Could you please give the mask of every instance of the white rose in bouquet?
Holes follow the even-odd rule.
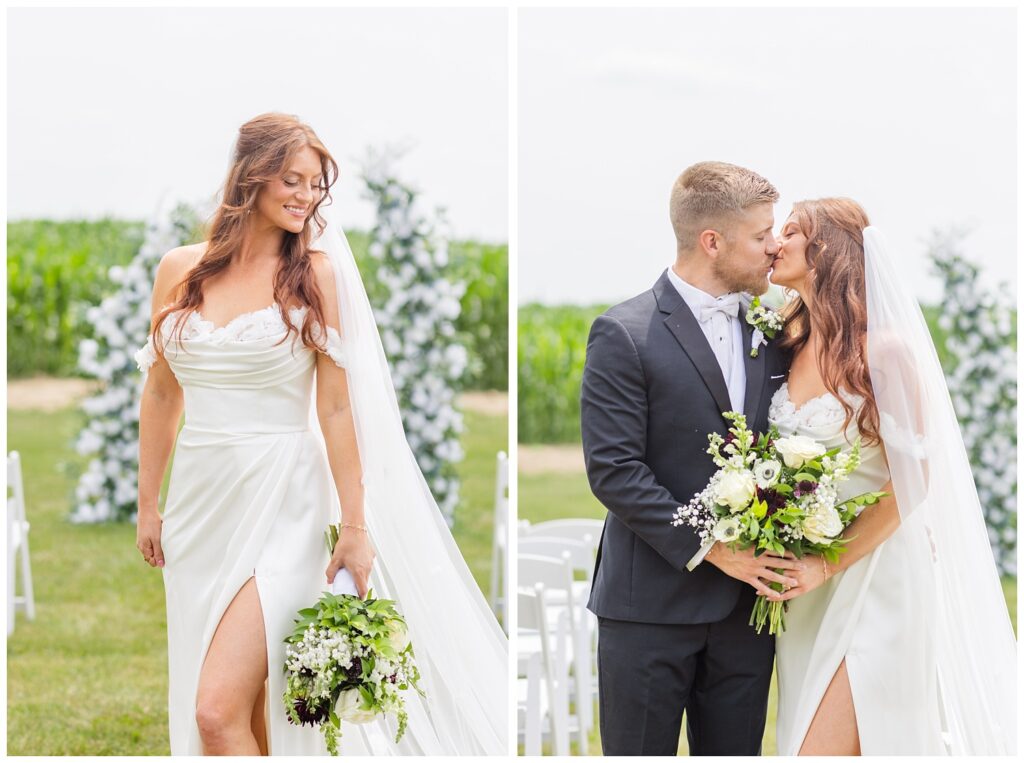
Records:
[[[819,505],[814,512],[802,521],[803,536],[812,542],[825,544],[842,532],[843,528],[843,523],[838,512],[834,507]]]
[[[401,654],[411,642],[408,634],[408,630],[405,624],[395,621],[391,625],[389,640],[390,645],[395,649],[397,653]]]
[[[720,505],[728,506],[733,514],[746,508],[752,499],[756,488],[754,476],[748,470],[729,470],[722,475],[715,486],[714,493],[714,500]]]
[[[776,449],[783,459],[788,468],[800,468],[806,462],[824,454],[826,450],[824,446],[810,437],[798,435],[777,439],[774,444]]]
[[[373,710],[367,710],[362,707],[363,701],[360,692],[357,688],[350,688],[341,692],[336,705],[336,711],[340,719],[356,724],[364,724],[372,721],[378,716]]]

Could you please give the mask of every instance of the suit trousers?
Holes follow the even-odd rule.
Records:
[[[759,755],[765,724],[774,653],[774,638],[765,631],[759,636],[748,622],[756,595],[751,587],[744,590],[732,612],[722,621],[704,624],[652,624],[599,618],[598,659],[601,740],[604,755],[676,755],[684,710],[686,714],[689,746],[691,755]]]

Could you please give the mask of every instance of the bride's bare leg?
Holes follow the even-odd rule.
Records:
[[[251,721],[251,728],[254,736],[260,749],[260,754],[265,756],[269,755],[266,727],[266,699],[267,685],[266,681],[261,688],[253,709]]]
[[[825,693],[812,721],[799,752],[800,755],[830,755],[858,756],[861,754],[855,709],[845,660],[843,660],[836,672]]]
[[[255,706],[267,679],[268,671],[263,615],[254,578],[250,578],[241,588],[225,612],[212,639],[200,675],[196,707],[196,718],[203,746],[203,753],[207,755],[260,755],[266,744],[257,741],[253,721]]]

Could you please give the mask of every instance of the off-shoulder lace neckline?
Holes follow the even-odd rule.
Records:
[[[796,405],[789,393],[788,386],[788,382],[783,382],[779,390],[784,396],[784,401],[792,408],[794,413],[798,413],[809,405],[825,398],[832,398],[837,404],[838,402],[833,394],[827,390],[823,393],[809,398],[799,405]],[[784,387],[785,392],[781,392]]]
[[[840,400],[836,396],[829,392],[810,398],[799,406],[795,405],[789,396],[788,383],[784,382],[773,396],[769,411],[770,418],[777,423],[794,428],[801,425],[816,428],[840,423],[845,417],[845,411]],[[854,394],[841,392],[844,398],[856,408],[863,402],[863,397]]]
[[[203,340],[218,343],[261,339],[281,333],[285,328],[284,320],[280,304],[276,303],[237,315],[221,327],[203,317],[200,311],[194,310],[187,314],[180,338],[185,341]],[[169,342],[176,340],[176,320],[167,320],[162,324],[161,332]],[[307,306],[302,305],[289,308],[288,313],[293,323],[299,323],[307,310]],[[179,315],[183,310],[172,311],[168,317]]]
[[[228,329],[235,323],[250,319],[266,312],[271,312],[275,314],[281,314],[281,305],[275,301],[269,305],[239,314],[230,319],[227,323],[222,326],[217,326],[211,321],[205,318],[197,307],[193,312],[197,320],[215,331],[223,331]],[[303,312],[307,309],[306,306],[294,306],[289,309],[289,314],[296,312]]]
[[[197,309],[189,313],[182,328],[180,339],[185,342],[201,341],[216,345],[224,345],[239,342],[244,343],[263,340],[279,336],[286,328],[280,304],[276,303],[237,315],[224,325],[219,327],[203,317]],[[344,368],[346,364],[341,335],[332,327],[327,325],[325,353],[340,367]],[[135,356],[141,370],[146,370],[156,359],[151,336]],[[288,309],[289,316],[294,324],[300,323],[309,306],[299,305]],[[167,342],[175,341],[173,321],[167,320],[161,325],[161,332]],[[314,321],[312,326],[315,342],[323,338],[323,331],[318,321]],[[176,310],[169,315],[181,314],[182,310]]]

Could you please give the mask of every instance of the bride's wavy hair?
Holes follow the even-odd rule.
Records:
[[[322,232],[326,224],[319,212],[320,205],[330,200],[330,189],[338,178],[338,165],[312,129],[293,115],[272,112],[257,116],[240,127],[227,177],[222,188],[221,200],[207,227],[208,247],[198,262],[174,289],[175,301],[162,309],[154,322],[152,334],[155,347],[162,322],[175,311],[182,311],[175,324],[179,339],[189,314],[198,310],[203,298],[203,282],[228,268],[234,254],[240,251],[246,236],[249,216],[255,208],[258,195],[265,184],[281,176],[292,159],[306,147],[313,149],[320,157],[322,176],[319,199],[314,199],[313,209],[300,234],[284,230],[281,259],[273,282],[274,302],[281,307],[281,315],[287,329],[283,342],[293,331],[299,334],[304,345],[316,349],[323,349],[314,337],[313,321],[325,327],[321,293],[315,282],[310,245],[314,237]],[[286,307],[293,300],[309,308],[301,330],[292,323]]]
[[[792,213],[801,232],[806,238],[807,288],[811,309],[798,294],[782,309],[786,327],[779,346],[784,351],[794,354],[808,342],[812,331],[816,335],[818,347],[816,361],[826,389],[838,399],[845,412],[844,429],[855,415],[864,444],[880,444],[878,411],[872,388],[867,359],[867,312],[863,231],[870,223],[864,209],[855,201],[845,198],[824,198],[797,202]],[[858,412],[840,393],[841,388],[865,399]]]

